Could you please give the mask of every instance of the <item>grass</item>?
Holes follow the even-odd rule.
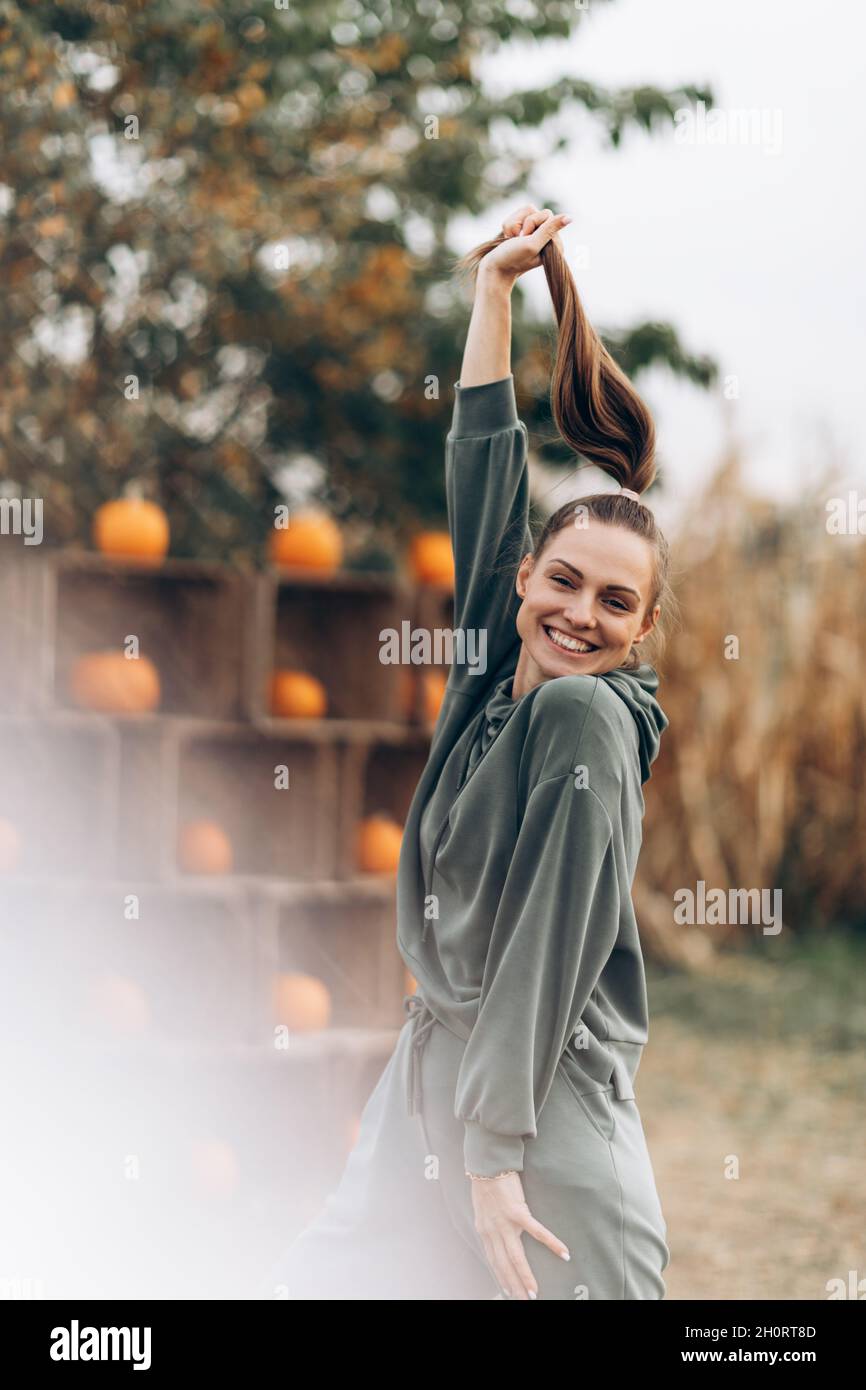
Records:
[[[811,1040],[813,1046],[842,1055],[852,1054],[855,1063],[866,1050],[866,937],[840,928],[821,934],[769,938],[756,945],[720,955],[705,975],[669,970],[650,961],[647,965],[651,1017],[677,1020],[701,1034],[717,1037],[747,1038],[756,1043]]]
[[[672,1259],[665,1276],[669,1299],[827,1299],[834,1279],[847,1286],[850,1271],[866,1277],[866,1196],[862,1182],[866,1072],[866,1005],[863,987],[866,944],[852,932],[838,931],[824,935],[768,941],[743,951],[718,955],[711,975],[679,974],[649,964],[650,1038],[638,1077],[636,1092],[667,1223]]]

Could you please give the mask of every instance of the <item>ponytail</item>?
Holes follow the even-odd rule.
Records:
[[[540,255],[559,328],[556,360],[551,387],[551,410],[560,434],[568,446],[590,463],[597,465],[623,486],[640,493],[646,491],[655,477],[655,428],[649,410],[599,338],[585,314],[571,270],[554,238],[543,246]],[[455,268],[464,272],[475,270],[485,255],[506,239],[504,233],[472,250],[458,261]]]

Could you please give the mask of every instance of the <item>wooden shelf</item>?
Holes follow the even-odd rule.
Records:
[[[417,724],[401,723],[389,720],[276,718],[268,716],[247,720],[224,720],[157,711],[146,714],[117,714],[55,706],[41,711],[24,711],[0,715],[0,722],[32,726],[43,725],[87,732],[100,724],[114,732],[149,730],[160,730],[170,737],[210,737],[217,738],[252,737],[258,734],[269,738],[286,737],[294,742],[327,743],[339,742],[361,744],[381,742],[412,747],[429,743],[434,725],[429,723]]]
[[[377,1058],[393,1051],[400,1029],[352,1028],[327,1028],[319,1032],[292,1033],[288,1049],[277,1049],[272,1044],[258,1043],[209,1045],[153,1038],[112,1035],[103,1045],[96,1039],[75,1042],[71,1046],[98,1055],[110,1049],[112,1060],[129,1057],[146,1060],[219,1065],[236,1063],[246,1066],[286,1067],[296,1063],[350,1057],[358,1059]]]
[[[52,890],[69,897],[79,894],[112,896],[132,894],[170,897],[209,896],[221,901],[259,895],[266,901],[281,903],[337,904],[358,901],[388,903],[396,894],[396,875],[371,874],[341,879],[294,881],[278,876],[250,875],[190,875],[179,873],[167,879],[93,877],[64,875],[48,876],[8,873],[0,873],[0,899],[6,889],[38,892]]]
[[[263,573],[281,588],[286,587],[326,590],[351,594],[403,594],[409,597],[413,587],[398,572],[390,573],[342,569],[330,574],[298,567],[278,567],[268,564]]]
[[[387,902],[396,895],[396,875],[368,874],[321,882],[295,883],[285,880],[277,880],[259,884],[262,893],[280,902],[342,903],[354,900]]]
[[[354,838],[359,820],[381,808],[403,821],[434,729],[419,718],[421,681],[410,687],[415,709],[407,713],[408,677],[427,668],[382,663],[380,632],[449,622],[450,591],[414,586],[403,574],[345,570],[330,574],[273,567],[242,572],[220,563],[170,558],[148,564],[82,549],[56,551],[34,548],[0,560],[0,593],[9,616],[0,638],[0,656],[11,672],[0,696],[5,783],[0,779],[0,814],[13,822],[21,840],[19,872],[0,874],[0,896],[8,932],[25,953],[68,951],[70,999],[104,974],[147,1004],[153,1038],[111,1037],[118,1056],[275,1066],[304,1059],[381,1058],[394,1047],[406,971],[396,945],[396,876],[358,873]],[[70,697],[70,674],[79,655],[122,648],[130,634],[159,671],[163,699],[156,713],[126,716],[78,709]],[[295,1038],[287,1054],[270,1047],[273,977],[290,970],[320,978],[330,993],[335,1028]],[[180,825],[197,819],[215,820],[231,839],[237,871],[223,876],[182,874],[176,854]],[[328,693],[327,718],[276,719],[267,708],[267,684],[273,669],[302,669],[320,680]],[[126,922],[124,903],[137,896],[140,915]],[[290,785],[283,791],[275,772],[285,765]]]
[[[306,738],[312,741],[337,740],[344,742],[362,744],[377,741],[413,746],[429,741],[432,726],[404,724],[392,720],[356,719],[326,719],[316,720],[294,719],[279,719],[267,716],[253,717],[252,726],[277,735],[288,733],[293,737]]]
[[[97,575],[161,577],[168,579],[195,579],[220,581],[237,574],[231,568],[217,561],[198,561],[190,559],[167,557],[161,560],[140,560],[130,557],[107,555],[100,552],[76,548],[45,551],[40,558],[42,562],[62,571],[75,571]]]

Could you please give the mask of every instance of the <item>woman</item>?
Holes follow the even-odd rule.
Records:
[[[641,839],[642,791],[668,720],[654,697],[659,678],[638,656],[669,602],[667,548],[639,494],[654,478],[652,418],[586,321],[556,235],[570,218],[528,205],[509,218],[501,235],[464,258],[464,268],[477,268],[476,293],[446,449],[446,487],[455,565],[455,627],[486,639],[486,671],[453,664],[425,766],[405,826],[397,886],[398,946],[418,985],[395,1051],[364,1110],[358,1139],[338,1188],[274,1271],[269,1296],[315,1299],[663,1299],[667,1234],[632,1085],[648,1033],[644,967],[630,893]],[[618,480],[621,492],[588,496],[555,512],[534,544],[527,526],[526,430],[517,414],[510,364],[510,293],[519,275],[543,264],[560,328],[551,404],[563,439]]]

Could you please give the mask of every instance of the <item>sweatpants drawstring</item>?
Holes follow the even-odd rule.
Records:
[[[427,1153],[432,1152],[423,1113],[422,1070],[422,1051],[437,1020],[435,1016],[418,993],[404,996],[404,1010],[412,1020],[409,1055],[406,1073],[406,1087],[407,1113],[411,1116],[417,1114],[420,1120]]]

